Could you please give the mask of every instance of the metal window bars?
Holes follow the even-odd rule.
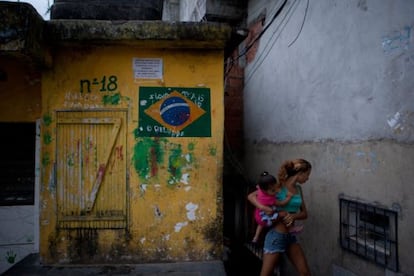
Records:
[[[344,198],[340,198],[340,243],[342,248],[376,264],[391,270],[397,272],[399,268],[398,259],[398,235],[397,220],[398,214],[396,211],[370,204],[354,200]]]

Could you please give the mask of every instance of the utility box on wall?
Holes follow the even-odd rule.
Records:
[[[43,263],[115,263],[207,260],[220,259],[222,251],[222,181],[224,117],[223,92],[223,52],[231,30],[227,25],[206,23],[171,23],[151,21],[115,23],[108,21],[48,21],[46,28],[53,54],[53,65],[42,74],[42,119],[40,233],[40,255]]]

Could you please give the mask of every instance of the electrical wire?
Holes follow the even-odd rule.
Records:
[[[300,35],[304,26],[304,24],[306,20],[307,12],[308,14],[309,2],[311,0],[307,0],[307,2],[304,14],[303,20],[301,26],[297,35],[295,38],[288,46],[289,47],[294,44]]]
[[[239,56],[237,59],[241,56],[246,54],[254,45],[263,35],[268,29],[272,24],[281,12],[286,4],[287,2],[287,0],[285,0],[273,16],[269,23],[263,29],[259,34],[243,51]]]
[[[247,84],[250,79],[261,65],[270,52],[273,48],[278,39],[282,33],[283,29],[285,28],[287,24],[290,20],[293,14],[292,10],[298,2],[298,0],[295,3],[290,6],[284,16],[281,20],[281,24],[279,24],[268,41],[263,49],[262,53],[256,58],[257,62],[253,65],[254,67],[247,77],[246,76],[245,84]],[[272,41],[272,43],[267,51],[266,49],[269,45]],[[277,36],[274,35],[277,33]]]
[[[263,35],[268,29],[272,24],[281,12],[286,4],[288,0],[284,0],[284,1],[280,7],[277,10],[270,21],[261,32],[257,35],[253,41],[249,43],[249,45],[245,47],[237,57],[231,59],[230,62],[230,68],[225,71],[227,71],[225,74],[225,75],[229,73],[231,68],[233,67],[234,63],[238,61],[241,57],[245,56],[248,52]],[[226,63],[225,65],[227,66],[228,64]]]

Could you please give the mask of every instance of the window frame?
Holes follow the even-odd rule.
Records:
[[[380,206],[344,197],[339,197],[340,211],[340,244],[342,248],[378,265],[396,272],[399,270],[398,253],[398,225],[397,221],[398,215],[397,211]]]

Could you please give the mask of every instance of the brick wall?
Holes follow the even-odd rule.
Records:
[[[225,121],[224,125],[225,133],[225,149],[227,153],[235,155],[234,157],[241,158],[243,151],[243,99],[244,77],[244,69],[240,64],[240,60],[237,59],[239,52],[237,48],[227,60],[227,63],[225,75],[225,95],[224,99],[225,107]]]
[[[259,44],[260,39],[256,39],[263,29],[264,20],[264,16],[261,16],[249,26],[249,33],[246,39],[239,47],[235,49],[231,56],[226,60],[225,83],[225,136],[227,140],[225,142],[225,149],[229,151],[236,158],[241,159],[243,155],[243,100],[244,78],[244,69],[245,63],[249,63],[254,60]]]

